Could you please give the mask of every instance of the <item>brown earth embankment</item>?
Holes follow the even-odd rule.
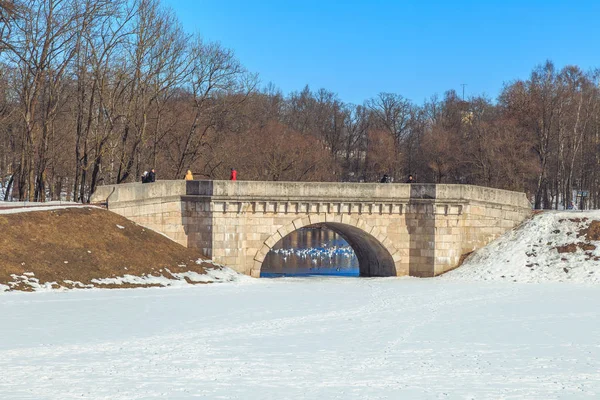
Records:
[[[100,208],[88,207],[78,207],[0,215],[0,285],[5,285],[4,290],[34,290],[38,284],[54,287],[118,287],[161,286],[161,283],[143,283],[99,284],[93,280],[126,276],[175,278],[172,273],[193,272],[204,275],[206,268],[216,268],[213,264],[197,261],[203,258],[198,250],[185,248],[162,235],[139,225],[123,217]],[[187,283],[196,283],[186,278]]]

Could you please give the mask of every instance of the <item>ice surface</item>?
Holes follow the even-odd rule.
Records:
[[[289,278],[273,280],[251,280],[232,284],[134,290],[98,290],[40,293],[11,293],[0,296],[0,399],[195,399],[401,399],[594,399],[600,397],[600,293],[596,287],[573,284],[466,283],[435,279],[397,278],[358,279],[354,278]]]

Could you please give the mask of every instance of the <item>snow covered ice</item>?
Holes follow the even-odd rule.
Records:
[[[582,234],[593,220],[600,221],[600,212],[582,213],[543,213],[479,251],[457,270],[437,278],[296,278],[268,279],[234,278],[227,269],[215,269],[209,278],[227,283],[192,286],[183,283],[164,288],[125,290],[102,290],[94,289],[29,293],[0,293],[0,399],[238,399],[242,400],[319,399],[600,399],[600,339],[599,241]],[[559,253],[557,249],[575,244],[570,252]],[[32,274],[23,274],[20,279],[36,280]],[[181,275],[202,281],[203,276]],[[117,280],[143,279],[125,276]]]
[[[235,283],[192,287],[126,290],[85,290],[38,293],[9,293],[0,295],[0,371],[0,398],[9,399],[312,399],[589,399],[600,397],[600,293],[596,287],[571,284],[467,283],[435,279],[397,278],[286,278],[274,280],[245,280]]]

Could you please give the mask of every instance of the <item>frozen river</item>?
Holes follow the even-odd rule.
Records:
[[[598,287],[570,284],[467,283],[436,279],[285,278],[274,280],[243,280],[239,283],[178,288],[76,291],[60,293],[13,293],[0,295],[0,399],[244,399],[600,399],[600,291]]]

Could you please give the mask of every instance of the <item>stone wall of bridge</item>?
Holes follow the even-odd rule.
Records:
[[[265,256],[276,243],[292,231],[308,226],[324,226],[337,232],[347,240],[357,254],[362,275],[371,276],[407,275],[420,276],[435,276],[455,267],[463,255],[483,246],[507,230],[521,223],[532,211],[524,194],[496,189],[465,185],[350,183],[323,183],[224,181],[160,181],[152,184],[130,184],[99,187],[91,201],[108,201],[109,209],[167,235],[181,244],[201,249],[204,255],[248,275],[259,276]]]

